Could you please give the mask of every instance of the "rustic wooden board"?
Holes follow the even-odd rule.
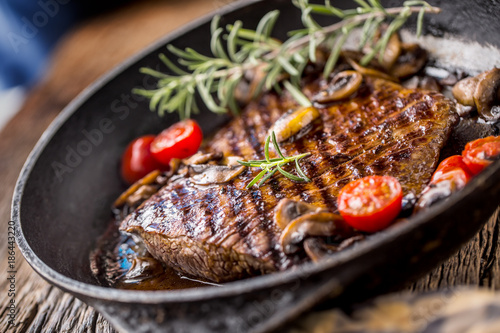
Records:
[[[51,68],[43,81],[31,91],[23,108],[0,133],[0,175],[3,185],[0,195],[0,212],[2,229],[6,231],[13,189],[20,170],[30,151],[44,130],[58,113],[84,88],[105,72],[161,36],[193,19],[211,11],[229,1],[186,0],[182,1],[151,1],[134,3],[117,11],[97,17],[81,25],[66,36],[54,54]],[[6,302],[2,302],[0,312],[0,332],[114,332],[113,328],[93,309],[71,296],[48,284],[33,271],[17,251],[16,299],[18,312],[14,328],[8,325]],[[410,287],[412,291],[434,290],[457,285],[483,286],[495,289],[500,289],[499,242],[498,212],[481,231],[456,255]],[[0,284],[1,299],[7,299],[8,285],[6,278],[6,246],[1,246],[0,251],[0,261],[2,265]],[[6,244],[6,232],[0,232],[0,244]]]

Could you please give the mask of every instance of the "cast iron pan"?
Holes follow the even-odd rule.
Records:
[[[209,26],[210,17],[205,17],[164,38],[118,67],[87,89],[67,107],[45,132],[29,157],[20,175],[13,199],[12,218],[16,222],[18,246],[30,265],[46,280],[81,299],[97,309],[120,331],[141,332],[259,332],[270,330],[323,300],[330,299],[336,304],[345,304],[396,288],[423,274],[451,255],[477,232],[499,204],[500,184],[500,161],[496,163],[474,179],[468,186],[450,199],[417,216],[407,223],[398,224],[318,264],[307,264],[293,270],[229,283],[223,286],[177,291],[126,291],[99,286],[92,276],[89,266],[89,254],[108,225],[111,204],[124,188],[117,173],[120,156],[126,144],[136,137],[148,133],[156,133],[177,120],[174,116],[161,119],[148,110],[147,102],[134,99],[129,92],[135,86],[151,87],[154,82],[138,72],[142,66],[159,67],[157,54],[164,51],[164,45],[172,43],[179,47],[193,46],[208,50]],[[426,31],[439,37],[448,32],[468,39],[500,46],[500,22],[493,13],[500,11],[500,3],[487,0],[473,2],[462,0],[447,4],[444,0],[434,2],[445,11],[428,19]],[[247,26],[255,26],[262,14],[276,8],[282,12],[277,33],[278,37],[300,26],[298,11],[287,0],[271,1],[251,0],[233,4],[219,11],[223,16],[223,25],[241,18]],[[206,133],[214,131],[225,119],[205,110],[196,117]],[[353,6],[349,0],[342,5]]]

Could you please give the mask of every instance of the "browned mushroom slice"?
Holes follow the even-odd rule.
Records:
[[[256,67],[253,71],[249,70],[245,72],[243,79],[239,81],[234,92],[235,99],[243,105],[249,104],[247,103],[254,98],[259,86],[266,75],[265,66],[261,66]]]
[[[390,70],[397,60],[401,52],[401,42],[399,34],[397,32],[393,32],[390,36],[386,45],[383,56],[381,60],[376,57],[376,61],[386,70]],[[386,38],[385,34],[386,34],[388,28],[388,24],[382,24],[376,31],[373,37],[373,41],[371,43],[367,43],[363,48],[364,53],[369,53],[373,51],[373,47],[379,42],[381,38]]]
[[[317,262],[327,255],[332,254],[338,251],[338,245],[326,244],[324,240],[320,238],[314,237],[313,238],[309,238],[305,240],[303,245],[305,251],[307,255],[313,262]]]
[[[124,192],[120,195],[120,196],[113,204],[114,207],[120,207],[127,203],[127,199],[140,189],[141,187],[145,185],[149,185],[155,182],[157,178],[161,174],[160,170],[154,170],[133,184]]]
[[[397,78],[393,76],[391,76],[378,70],[371,68],[364,67],[359,64],[355,61],[349,58],[346,58],[347,62],[350,64],[353,69],[362,74],[368,76],[383,78],[384,79],[395,82],[399,82]]]
[[[463,187],[451,180],[444,180],[435,184],[431,184],[424,189],[414,208],[414,214],[422,210],[426,209],[443,200],[449,197],[455,192]]]
[[[341,72],[334,76],[334,77],[326,90],[322,91],[313,97],[313,101],[319,103],[328,103],[340,100],[347,98],[351,95],[358,90],[362,82],[362,75],[355,71],[350,70]]]
[[[190,165],[205,164],[211,161],[214,161],[219,160],[223,157],[221,153],[209,153],[197,152],[197,153],[190,157],[186,159],[182,160],[182,163],[186,165]]]
[[[390,70],[394,65],[398,59],[401,53],[402,48],[401,47],[401,41],[397,32],[392,34],[390,38],[384,53],[381,65],[387,70]]]
[[[305,134],[307,131],[307,129],[312,122],[320,117],[319,111],[315,107],[309,106],[311,107],[304,107],[288,112],[278,119],[270,130],[270,131],[274,131],[277,141],[280,142],[284,141],[300,133]]]
[[[240,156],[227,156],[222,159],[222,165],[231,166],[241,166],[241,164],[237,161],[239,160],[243,160],[245,159]]]
[[[327,212],[321,211],[317,213],[311,213],[303,215],[290,222],[283,231],[280,237],[280,244],[287,255],[295,252],[299,249],[296,245],[302,241],[308,236],[333,236],[344,239],[353,235],[354,231],[349,225],[348,226],[340,215]]]
[[[159,186],[155,185],[142,185],[126,199],[126,204],[130,207],[136,207],[140,205],[141,203],[150,198],[153,194],[157,192],[159,188]]]
[[[478,84],[478,79],[475,77],[469,77],[459,81],[455,84],[452,90],[453,95],[460,104],[468,106],[474,106],[474,95],[476,88]]]
[[[499,94],[500,96],[500,70],[498,67],[477,76],[478,83],[473,96],[476,107],[480,116],[487,120],[496,120],[500,119]]]
[[[316,213],[322,211],[326,211],[324,208],[320,207],[300,201],[297,201],[285,198],[280,201],[275,209],[274,220],[277,225],[283,230],[292,221],[302,215],[310,213]]]
[[[351,246],[357,242],[364,239],[366,237],[363,235],[358,235],[348,238],[343,241],[338,245],[328,244],[321,238],[315,237],[309,238],[305,240],[303,245],[305,251],[308,256],[313,262],[317,262],[327,255],[333,254],[333,253],[341,251],[346,248]]]
[[[410,89],[415,89],[420,88],[426,90],[435,91],[439,92],[442,90],[441,87],[436,79],[432,77],[428,76],[421,77],[415,76],[413,76],[413,77],[405,81],[403,84],[404,87]]]
[[[420,80],[419,84],[419,88],[427,90],[440,92],[441,90],[441,88],[438,82],[435,78],[429,76],[425,76]]]
[[[396,62],[392,68],[390,73],[393,77],[402,78],[408,77],[417,73],[422,69],[427,61],[427,51],[419,46],[418,44],[402,44],[402,51]]]
[[[193,183],[199,185],[205,185],[220,184],[228,182],[233,179],[237,177],[245,168],[244,166],[228,166],[218,165],[204,164],[202,165],[192,165],[188,166],[189,174]]]

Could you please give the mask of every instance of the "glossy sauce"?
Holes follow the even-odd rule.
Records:
[[[150,255],[142,244],[134,239],[133,236],[123,233],[118,230],[119,223],[116,218],[110,224],[107,231],[99,240],[96,248],[90,255],[91,267],[94,277],[98,280],[101,285],[120,289],[139,290],[172,290],[203,287],[220,285],[191,278],[179,274],[169,267],[166,267]]]

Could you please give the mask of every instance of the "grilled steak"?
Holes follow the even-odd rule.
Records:
[[[260,170],[247,169],[235,179],[226,183],[204,186],[194,185],[188,176],[175,177],[122,222],[121,229],[140,236],[153,256],[181,272],[219,282],[283,270],[295,264],[295,258],[285,255],[278,243],[281,230],[273,221],[273,209],[282,198],[300,200],[336,211],[336,198],[341,188],[352,180],[369,175],[392,175],[400,181],[405,195],[417,197],[429,181],[435,168],[442,148],[458,118],[454,111],[454,104],[439,93],[406,89],[397,84],[382,79],[366,78],[363,85],[350,99],[319,109],[321,116],[304,136],[281,143],[282,151],[289,156],[311,151],[311,156],[302,162],[303,170],[313,181],[309,183],[296,183],[278,173],[261,187],[248,190],[244,187]],[[262,159],[264,142],[271,125],[288,110],[296,106],[290,97],[266,94],[260,101],[251,103],[242,114],[220,130],[206,146],[205,151],[222,153],[226,156],[240,156],[245,159]],[[318,83],[310,83],[304,90],[310,97],[321,88]]]

